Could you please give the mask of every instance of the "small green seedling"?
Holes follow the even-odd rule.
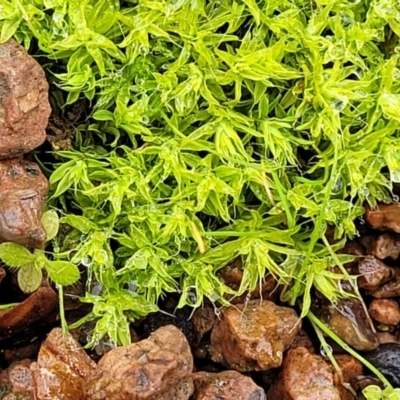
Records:
[[[21,290],[25,293],[31,293],[38,289],[43,279],[43,268],[52,281],[59,285],[66,286],[73,284],[79,279],[80,275],[79,270],[76,265],[71,262],[67,261],[50,260],[46,255],[44,250],[35,249],[33,253],[21,245],[9,242],[0,244],[0,258],[9,268],[18,268],[18,282]],[[54,210],[49,210],[43,214],[42,223],[47,235],[46,242],[50,241],[56,237],[59,227],[59,220],[57,214]]]

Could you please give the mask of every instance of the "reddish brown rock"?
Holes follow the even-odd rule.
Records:
[[[71,335],[64,336],[60,328],[54,328],[43,343],[40,350],[37,362],[30,365],[32,370],[37,393],[37,400],[86,400],[83,391],[83,383],[85,379],[95,367],[95,363],[91,360],[79,344],[73,339]]]
[[[383,260],[387,258],[395,260],[399,257],[400,251],[400,235],[396,234],[388,233],[384,233],[373,240],[368,248],[368,253],[373,255],[379,259]]]
[[[385,325],[393,326],[397,325],[400,321],[400,309],[399,305],[395,300],[391,299],[374,299],[371,303],[369,307],[369,313],[372,318],[378,322]]]
[[[339,392],[335,386],[333,374],[330,366],[320,356],[309,353],[307,349],[301,347],[296,349],[288,351],[284,359],[281,373],[278,379],[267,394],[268,399],[291,400],[314,400],[318,399],[329,400],[341,400]]]
[[[38,353],[40,349],[40,342],[41,341],[37,340],[25,346],[9,349],[4,349],[1,355],[1,361],[6,364],[9,365],[16,362],[21,361],[25,359],[36,359]]]
[[[380,345],[387,343],[395,343],[400,344],[400,341],[398,335],[394,335],[390,333],[386,332],[378,332],[377,334]]]
[[[191,400],[214,400],[218,399],[231,400],[266,400],[266,396],[264,390],[253,382],[251,378],[245,376],[236,371],[225,371],[217,374],[215,373],[200,372],[193,375],[193,380],[195,389]]]
[[[36,248],[42,248],[46,238],[46,233],[41,223],[42,213],[44,209],[49,189],[49,185],[46,179],[40,170],[37,164],[25,160],[15,159],[0,161],[0,242],[8,241],[18,243],[27,247]]]
[[[227,365],[231,368],[240,371],[263,371],[281,366],[284,351],[289,348],[301,326],[300,320],[294,310],[286,307],[280,307],[269,301],[264,301],[252,300],[247,303],[223,309],[221,315],[221,319],[216,322],[212,332],[210,350],[213,360]]]
[[[36,400],[32,374],[30,370],[31,360],[24,360],[18,363],[15,363],[6,370],[0,371],[0,398],[3,400]]]
[[[397,297],[400,296],[400,276],[395,276],[392,280],[384,284],[378,288],[369,292],[369,294],[378,299]]]
[[[193,324],[195,332],[197,344],[198,342],[199,344],[205,334],[211,331],[213,327],[216,320],[216,315],[214,309],[209,307],[205,307],[203,308],[198,308],[194,313],[192,319]]]
[[[350,298],[351,299],[341,300],[334,305],[327,301],[322,303],[319,307],[312,306],[314,313],[335,333],[348,344],[357,350],[362,351],[371,351],[375,349],[380,345],[375,332],[373,332],[367,316],[362,305],[359,300]]]
[[[157,330],[146,340],[112,350],[102,357],[98,364],[97,369],[92,372],[85,383],[86,400],[125,400],[129,399],[142,400],[187,400],[193,392],[193,384],[191,376],[193,368],[193,361],[189,345],[185,337],[179,329],[172,325],[168,325]]]
[[[1,314],[0,317],[0,341],[23,334],[25,335],[32,329],[36,330],[39,325],[47,322],[51,322],[53,317],[55,318],[55,311],[58,304],[58,295],[49,287],[40,287],[36,292],[31,295],[24,301],[8,311]]]
[[[373,256],[368,256],[359,261],[358,267],[358,273],[360,276],[358,279],[358,286],[361,288],[368,289],[372,290],[378,288],[382,284],[389,281],[397,273],[394,269],[388,266]]]
[[[363,375],[363,368],[362,364],[353,357],[348,355],[335,355],[334,357],[341,371],[341,372],[345,386],[343,386],[342,382],[338,374],[334,370],[334,383],[336,387],[339,392],[341,400],[352,400],[355,398],[353,392],[346,387],[354,388],[357,380],[357,378]]]
[[[45,130],[51,110],[48,98],[48,84],[43,70],[34,58],[28,55],[23,47],[13,40],[0,44],[0,159],[16,157],[35,149],[45,141]]]
[[[400,206],[395,203],[390,204],[380,204],[376,209],[372,209],[368,206],[366,206],[365,219],[370,226],[374,229],[381,230],[386,230],[393,231],[400,234]]]

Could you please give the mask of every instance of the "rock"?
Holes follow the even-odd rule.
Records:
[[[195,373],[193,376],[194,388],[193,400],[214,400],[218,399],[231,400],[266,400],[266,396],[264,390],[253,382],[251,378],[245,376],[236,371],[225,371],[217,374],[204,372]]]
[[[112,350],[102,357],[98,364],[97,369],[92,372],[85,382],[85,400],[126,400],[130,399],[141,400],[187,400],[193,392],[193,384],[191,376],[193,368],[193,361],[189,345],[185,337],[179,329],[172,325],[168,325],[157,330],[148,339],[123,347]]]
[[[58,295],[49,287],[42,286],[36,292],[30,295],[26,300],[4,313],[0,315],[0,342],[10,339],[16,345],[18,335],[25,335],[24,340],[29,339],[29,333],[37,335],[40,326],[55,321],[56,313],[56,308],[58,304]]]
[[[267,394],[268,399],[291,400],[312,400],[316,399],[331,400],[341,400],[339,393],[334,384],[333,374],[330,366],[323,360],[321,356],[309,353],[307,349],[301,347],[296,349],[288,351],[284,359],[282,369],[278,379],[270,389]]]
[[[400,341],[397,335],[394,335],[387,332],[377,332],[377,334],[380,345],[382,344],[389,343],[396,343],[400,344]]]
[[[32,374],[30,370],[31,360],[24,360],[18,363],[15,363],[6,370],[0,371],[0,398],[3,400],[36,400]]]
[[[389,343],[380,345],[378,349],[364,356],[366,359],[382,373],[395,388],[400,387],[400,345],[393,343]]]
[[[96,365],[88,356],[79,343],[74,340],[69,333],[64,337],[61,328],[55,328],[50,333],[42,345],[38,357],[37,362],[30,365],[32,370],[37,393],[37,400],[87,400],[83,393],[83,382]]]
[[[399,305],[395,300],[389,299],[374,299],[371,303],[369,307],[369,313],[372,318],[378,322],[385,325],[393,326],[397,325],[400,321],[400,309]]]
[[[0,44],[0,159],[12,158],[26,153],[34,149],[43,143],[46,137],[45,132],[51,110],[48,98],[48,84],[43,70],[34,58],[28,55],[23,47],[13,40]]]
[[[349,263],[345,265],[346,269],[350,269],[352,274],[353,267],[354,268],[357,264],[359,259],[362,259],[365,255],[365,250],[363,246],[355,240],[351,240],[351,241],[346,242],[345,246],[337,252],[339,253],[337,254],[342,254],[351,255],[355,256],[355,257],[354,261]]]
[[[353,357],[348,355],[335,355],[334,357],[337,363],[340,368],[344,382],[354,388],[357,378],[363,375],[363,368],[362,364]],[[336,387],[339,392],[341,400],[353,400],[354,396],[351,391],[346,388],[342,383],[338,375],[334,370],[334,383]]]
[[[252,300],[247,303],[223,309],[221,315],[221,319],[217,321],[211,334],[210,350],[213,361],[222,363],[233,369],[244,372],[249,371],[263,371],[281,366],[284,351],[290,346],[301,327],[300,321],[296,313],[293,309],[278,306],[269,301],[264,301],[260,304],[260,300]]]
[[[368,289],[372,290],[378,288],[382,284],[389,281],[396,273],[394,269],[388,266],[373,256],[368,256],[359,261],[358,268],[358,273],[360,276],[358,279],[358,286],[361,288]]]
[[[386,230],[393,231],[400,234],[400,206],[395,203],[391,204],[381,204],[374,210],[367,206],[366,205],[365,219],[368,224],[374,229],[381,230]]]
[[[35,389],[34,381],[32,372],[30,368],[31,364],[31,360],[24,360],[10,367],[8,371],[8,374],[12,389],[12,393],[27,400],[36,400]]]
[[[324,301],[319,308],[314,305],[312,307],[315,314],[335,333],[350,346],[360,351],[370,351],[376,349],[379,344],[376,334],[371,329],[368,318],[359,300],[350,298],[345,300],[340,300],[334,305],[327,301]]]
[[[192,319],[193,324],[197,343],[200,343],[205,334],[211,331],[213,327],[216,320],[216,314],[214,309],[209,307],[205,307],[199,308],[194,312]]]
[[[378,288],[374,290],[369,291],[368,294],[378,299],[389,298],[400,296],[400,276],[395,276],[392,280],[386,283]]]
[[[42,248],[46,238],[46,233],[41,223],[42,212],[45,206],[49,189],[49,185],[45,177],[40,170],[37,164],[25,160],[15,159],[6,160],[0,161],[0,243],[6,241],[14,242],[32,248]]]
[[[379,259],[383,260],[387,258],[392,260],[396,260],[399,256],[400,252],[400,235],[396,234],[389,233],[385,233],[381,235],[374,239],[368,249],[368,253],[373,255]]]

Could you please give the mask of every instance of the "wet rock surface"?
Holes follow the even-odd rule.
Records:
[[[32,364],[31,368],[33,375],[34,384],[36,388],[36,395],[38,400],[82,400],[86,399],[83,393],[83,385],[84,381],[91,371],[95,368],[95,364],[88,356],[79,344],[73,339],[71,335],[64,337],[61,328],[54,328],[42,345],[39,354],[37,362]]]
[[[267,395],[268,399],[295,400],[309,400],[313,399],[336,400],[341,400],[339,392],[334,384],[334,378],[331,366],[324,361],[321,356],[310,353],[307,349],[299,347],[299,348],[288,351],[284,359],[281,372],[278,379],[268,392]]]
[[[44,229],[40,221],[46,202],[49,189],[49,184],[37,164],[25,160],[17,159],[6,160],[0,161],[0,242],[8,241],[17,243],[32,248],[41,248],[45,242],[46,234]]]
[[[393,326],[397,325],[400,321],[400,306],[395,300],[391,299],[374,299],[369,306],[369,313],[372,318],[378,322],[385,325]]]
[[[238,371],[263,371],[281,366],[284,352],[290,346],[301,327],[299,319],[296,313],[293,309],[278,306],[269,301],[262,301],[252,300],[245,304],[223,309],[220,318],[215,324],[211,336],[210,350],[213,361],[218,362]]]
[[[362,305],[358,299],[348,299],[346,300],[341,300],[335,305],[325,302],[318,308],[313,308],[315,312],[327,326],[343,340],[348,344],[357,350],[362,351],[370,351],[375,349],[379,346],[379,342],[377,336],[372,330]]]
[[[91,400],[153,399],[158,400],[170,399],[187,400],[193,392],[193,384],[191,376],[193,368],[193,361],[189,345],[181,331],[174,326],[169,325],[159,329],[146,340],[123,347],[112,350],[102,357],[96,368],[87,379],[84,386],[86,399]]]
[[[193,376],[194,388],[194,393],[191,399],[194,400],[214,400],[218,399],[231,400],[266,400],[266,396],[264,390],[260,387],[256,385],[252,379],[243,375],[236,371],[226,371],[216,374],[204,372],[195,373]]]
[[[395,203],[390,204],[381,204],[375,209],[373,209],[366,205],[365,221],[374,229],[379,230],[386,230],[395,232],[400,234],[400,209],[399,204]]]
[[[400,251],[400,235],[388,233],[383,233],[385,234],[380,235],[375,239],[371,243],[368,249],[369,254],[373,255],[379,259],[383,260],[389,258],[387,259],[395,260],[399,257]]]
[[[380,285],[389,281],[392,277],[396,275],[396,271],[392,268],[388,266],[373,256],[367,256],[359,261],[358,266],[358,273],[360,276],[358,279],[358,286],[361,288],[373,290],[379,288]]]
[[[386,344],[382,344],[379,348],[372,352],[366,355],[365,358],[383,374],[395,388],[400,388],[400,344],[392,343],[388,343]]]
[[[369,292],[370,295],[375,298],[379,299],[396,297],[400,296],[400,276],[396,276],[390,281],[376,289]]]
[[[0,159],[4,159],[22,155],[41,145],[45,139],[45,131],[51,111],[48,99],[48,84],[43,70],[34,58],[28,55],[25,49],[14,40],[10,40],[0,45]]]

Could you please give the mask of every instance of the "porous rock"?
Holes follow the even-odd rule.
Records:
[[[293,309],[278,306],[269,301],[252,300],[246,303],[223,309],[221,315],[221,319],[217,321],[211,334],[210,352],[214,361],[222,363],[233,369],[243,372],[248,371],[264,371],[281,366],[283,356],[283,352],[289,348],[301,326],[300,320]]]
[[[45,131],[51,111],[48,95],[48,86],[43,69],[33,57],[29,56],[25,49],[12,39],[0,45],[0,159],[12,158],[26,153],[41,145],[46,138]]]
[[[225,372],[217,373],[199,372],[193,375],[194,387],[194,393],[191,400],[214,400],[218,399],[231,400],[266,400],[266,395],[263,389],[255,384],[252,379],[243,375],[236,371],[223,371]]]
[[[104,355],[99,362],[97,368],[90,374],[85,383],[85,400],[187,400],[193,394],[193,383],[191,375],[193,368],[193,360],[189,345],[185,337],[179,329],[172,325],[168,325],[157,330],[148,339],[126,346],[117,348]]]

